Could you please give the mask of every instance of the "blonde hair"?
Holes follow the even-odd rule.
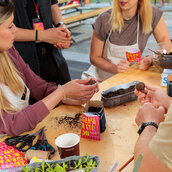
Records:
[[[10,90],[15,94],[22,93],[24,90],[24,88],[21,82],[18,77],[19,73],[9,57],[6,52],[0,52],[0,83],[3,84],[4,84],[9,87]],[[1,87],[0,88],[0,116],[5,126],[6,126],[4,120],[2,116],[2,111],[8,112],[9,113],[18,111],[12,107],[6,96],[5,96]],[[14,10],[14,7],[10,0],[9,2],[8,0],[8,4],[5,6],[0,5],[0,25],[4,23],[12,14]]]
[[[147,34],[152,31],[152,8],[151,1],[149,0],[139,0],[138,8],[142,23],[143,33],[146,34]],[[110,22],[112,23],[112,29],[115,31],[121,32],[122,29],[124,25],[124,21],[122,15],[122,11],[118,3],[118,0],[113,0],[113,6],[110,18]],[[147,17],[148,16],[150,17]]]
[[[1,52],[0,55],[0,83],[2,83],[9,87],[9,88],[13,93],[17,95],[18,93],[22,93],[24,90],[24,88],[21,82],[18,77],[19,73],[12,62],[8,56],[6,52]],[[6,111],[16,111],[11,105],[7,98],[5,96],[0,86],[0,109]]]

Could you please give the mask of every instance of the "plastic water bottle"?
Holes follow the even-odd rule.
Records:
[[[162,77],[161,82],[161,86],[167,86],[167,78],[169,74],[172,74],[172,69],[164,69],[162,74],[161,75],[161,79]]]

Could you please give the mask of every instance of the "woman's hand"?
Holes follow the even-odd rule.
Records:
[[[71,46],[72,41],[68,42],[56,42],[54,45],[54,47],[62,49],[66,49],[69,48],[70,44]],[[61,25],[60,27],[65,29],[62,31],[66,33],[66,37],[69,38],[70,38],[71,41],[71,32],[70,32],[66,26],[67,25]]]
[[[118,63],[120,64],[117,64],[117,72],[119,73],[120,72],[124,72],[129,68],[129,64],[131,64],[126,60],[122,60]]]
[[[94,84],[90,85],[89,83],[91,79],[93,80],[93,78],[87,78],[89,79],[83,80],[78,80],[80,79],[73,80],[63,85],[61,88],[64,94],[64,98],[66,96],[68,98],[76,100],[80,100],[82,103],[87,101],[91,99],[94,94],[99,91],[98,86],[98,82],[94,79],[96,82]]]
[[[138,64],[138,68],[141,70],[148,70],[152,63],[152,60],[150,56],[145,56],[147,57],[143,57],[141,61],[136,64]]]
[[[52,44],[66,44],[70,45],[72,43],[70,34],[68,32],[66,28],[62,28],[61,27],[57,28],[52,28],[45,30],[39,30],[38,35],[38,40],[41,41],[46,42]]]
[[[135,90],[135,93],[138,97],[139,102],[143,105],[146,103],[151,103],[155,106],[153,107],[159,108],[157,107],[163,106],[165,110],[165,112],[167,112],[170,105],[172,101],[172,98],[167,95],[163,89],[159,87],[150,86],[146,84],[145,85],[145,89],[143,91],[139,91]]]

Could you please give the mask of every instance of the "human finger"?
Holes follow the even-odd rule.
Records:
[[[157,109],[160,114],[165,114],[166,111],[164,107],[163,106],[159,106]]]
[[[155,91],[159,88],[158,87],[149,85],[147,84],[145,84],[145,88],[149,89],[147,90]]]

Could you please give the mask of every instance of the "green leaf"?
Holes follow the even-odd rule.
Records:
[[[42,166],[42,170],[40,171],[45,172],[45,163],[43,159],[41,166]]]
[[[66,172],[65,168],[64,170],[63,167],[62,168],[59,164],[56,164],[55,169],[54,167],[55,172]]]
[[[30,172],[30,166],[29,168],[27,164],[26,166],[21,169],[25,172]]]
[[[64,170],[66,171],[67,166],[68,168],[67,164],[64,163],[66,162],[63,162],[63,166],[62,164]]]
[[[82,162],[82,159],[79,159],[78,164],[79,166]]]
[[[87,163],[87,167],[91,167],[93,163],[93,159],[92,159],[88,162]]]
[[[92,167],[96,167],[96,161],[94,161],[92,165]]]
[[[90,155],[86,153],[86,157],[84,158],[87,163],[89,157],[89,156]]]

